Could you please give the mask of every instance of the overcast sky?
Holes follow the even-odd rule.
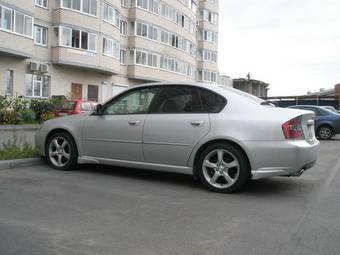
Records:
[[[220,73],[228,75],[234,78],[245,77],[249,71],[253,78],[270,83],[269,96],[288,95],[296,95],[305,94],[308,90],[317,91],[321,88],[333,88],[336,83],[340,83],[340,0],[219,0],[220,6],[219,41],[219,65]]]

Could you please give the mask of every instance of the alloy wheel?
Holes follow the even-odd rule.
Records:
[[[49,158],[52,163],[57,167],[63,167],[67,164],[68,164],[71,158],[71,147],[68,141],[63,137],[56,137],[51,140],[51,141],[49,145],[49,151],[48,149],[49,154]]]
[[[239,162],[236,156],[231,152],[224,149],[215,149],[206,155],[203,161],[203,165],[202,165],[204,177],[209,184],[216,188],[220,189],[224,189],[229,187],[233,185],[237,180],[239,176],[240,172],[240,167]]]
[[[319,131],[319,135],[321,139],[329,139],[332,135],[332,130],[330,128],[326,127],[322,127]]]

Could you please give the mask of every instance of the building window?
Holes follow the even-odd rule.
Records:
[[[123,35],[127,35],[127,22],[123,20],[120,20],[120,33]]]
[[[207,21],[213,24],[217,24],[218,22],[218,14],[210,11],[206,9],[203,9],[201,15],[202,15],[202,19],[205,21]]]
[[[120,23],[120,13],[119,11],[115,9],[111,6],[106,3],[104,3],[103,16],[104,18],[102,19],[117,27],[119,27]]]
[[[110,57],[115,57],[113,58],[119,59],[120,57],[120,45],[118,41],[111,39],[103,37],[103,54]]]
[[[161,56],[160,61],[160,68],[167,71],[173,72],[191,77],[192,78],[193,78],[194,72],[194,67],[189,64],[185,62],[172,57],[165,56]]]
[[[60,0],[62,4],[61,7],[70,9],[78,11],[95,16],[97,16],[97,0]]]
[[[155,67],[159,66],[158,65],[157,61],[158,57],[156,54],[152,53],[147,51],[135,50],[135,64],[140,65]]]
[[[209,30],[203,30],[203,38],[206,42],[207,41],[214,43],[217,43],[217,32],[216,32]]]
[[[215,51],[207,50],[205,49],[201,51],[201,58],[203,61],[207,61],[216,63],[217,61],[217,52]]]
[[[149,24],[144,23],[137,21],[136,24],[136,35],[139,36],[147,38],[151,40],[153,40],[157,41],[158,39],[158,31],[157,27],[154,26]]]
[[[89,33],[84,31],[73,29],[66,27],[59,27],[60,32],[58,32],[56,27],[55,31],[56,37],[60,34],[60,38],[55,38],[58,42],[58,45],[75,48],[77,49],[81,49],[93,52],[96,52],[97,48],[97,35],[92,33]]]
[[[30,74],[26,74],[25,80],[26,86],[26,96],[29,97],[36,97],[45,98],[49,97],[50,85],[50,80],[49,76],[39,75]]]
[[[157,14],[159,13],[159,4],[158,0],[134,0],[136,1],[136,5],[137,7],[151,12]]]
[[[47,0],[35,0],[35,5],[46,8],[48,7],[48,3]]]
[[[139,21],[136,21],[136,35],[141,36],[147,38],[151,40],[157,41],[158,39],[158,28],[155,26],[149,24],[143,23]]]
[[[198,73],[198,80],[203,81],[216,83],[217,81],[217,73],[212,71],[206,70],[199,70]]]
[[[47,28],[41,26],[35,25],[34,28],[34,39],[36,44],[40,45],[47,46]]]
[[[121,49],[120,52],[120,62],[122,65],[126,65],[126,51]]]
[[[3,6],[0,6],[0,28],[3,29],[23,35],[31,37],[33,36],[33,17],[29,16],[26,15],[22,13]]]
[[[6,71],[5,80],[5,96],[13,96],[13,70],[8,70]]]
[[[128,7],[128,0],[121,0],[121,6],[124,7]]]
[[[87,97],[88,101],[98,102],[98,96],[99,92],[98,94],[99,89],[98,86],[94,85],[88,85],[88,89],[87,94],[88,94]]]

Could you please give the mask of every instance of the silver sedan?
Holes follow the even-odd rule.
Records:
[[[36,144],[41,154],[47,158],[49,164],[56,169],[67,170],[75,168],[77,164],[100,164],[192,174],[210,190],[218,192],[234,192],[243,187],[249,179],[256,179],[274,176],[299,176],[307,169],[312,167],[316,162],[319,143],[314,135],[314,113],[307,111],[272,107],[263,100],[240,91],[217,85],[210,85],[198,83],[155,83],[132,88],[118,95],[102,105],[99,105],[94,113],[60,118],[44,122],[36,136]]]

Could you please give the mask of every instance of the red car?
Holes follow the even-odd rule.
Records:
[[[62,106],[55,111],[55,116],[58,117],[69,115],[77,114],[81,113],[94,111],[95,107],[97,104],[97,103],[89,101],[79,100],[68,100],[63,103]]]

